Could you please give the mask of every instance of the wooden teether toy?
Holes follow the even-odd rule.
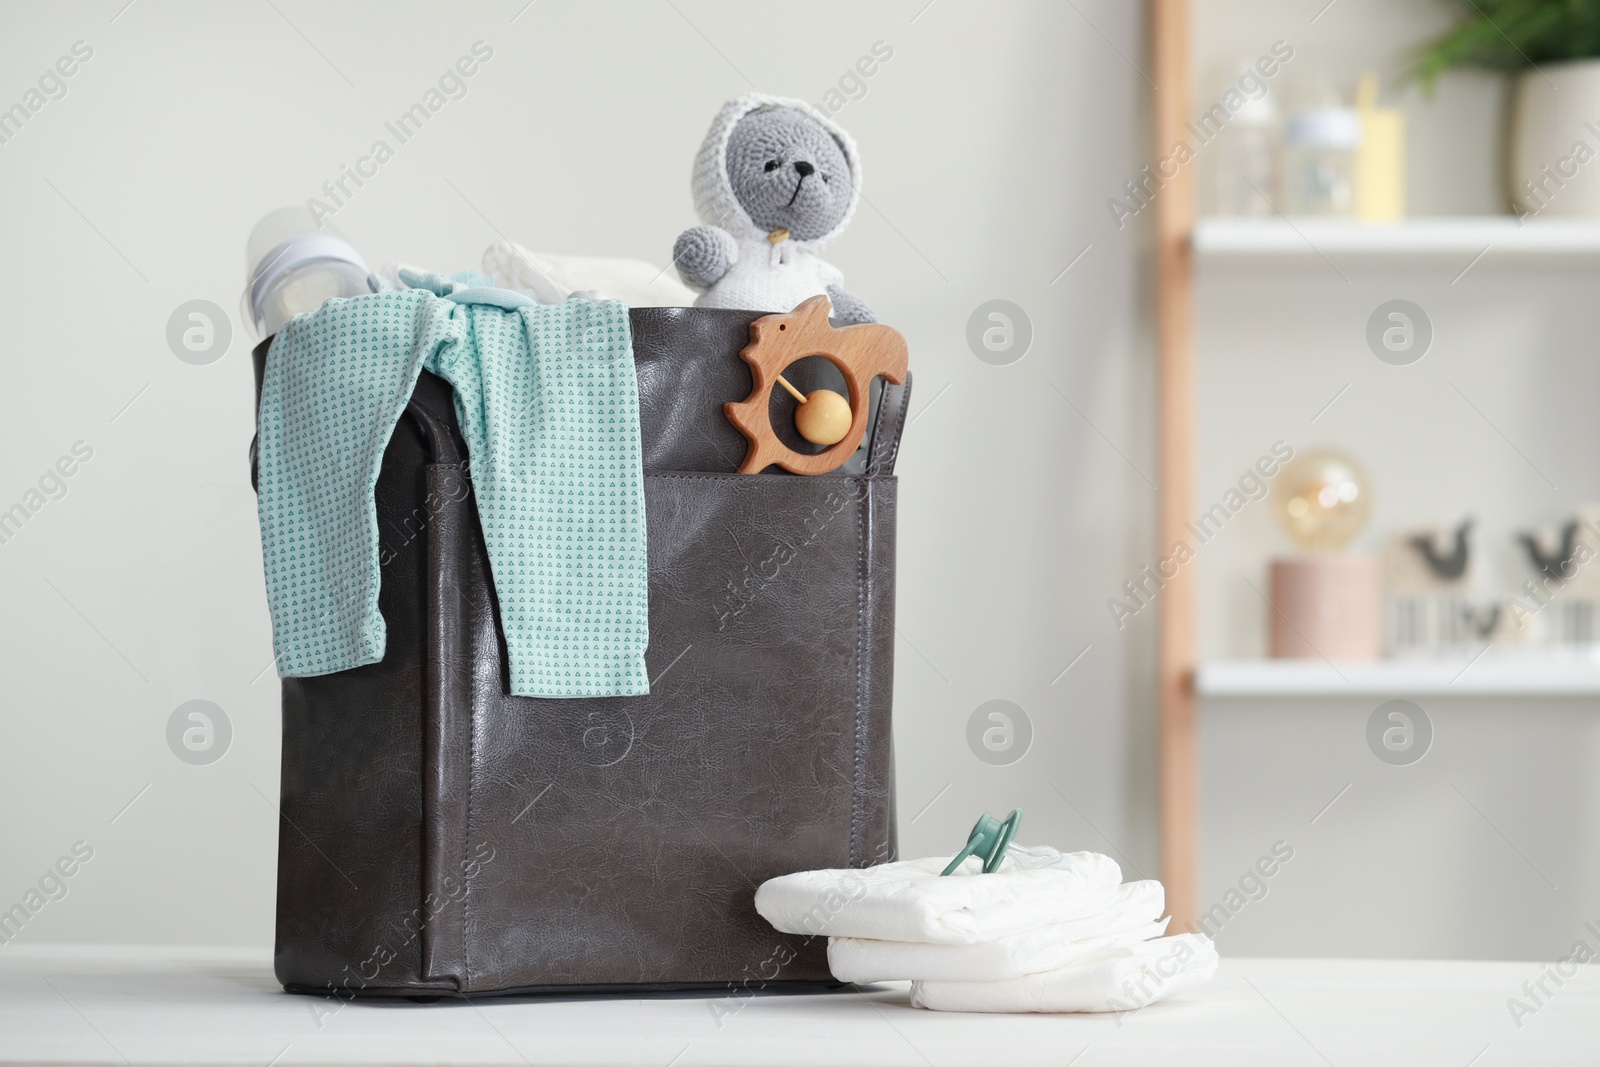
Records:
[[[754,389],[745,400],[723,404],[726,417],[747,439],[749,446],[738,473],[758,473],[774,463],[792,474],[825,474],[838,468],[857,450],[865,432],[870,381],[880,375],[896,385],[904,382],[908,368],[908,351],[904,337],[891,327],[878,324],[859,324],[836,329],[828,322],[831,305],[826,295],[807,298],[790,313],[763,316],[750,324],[750,343],[739,353],[751,368]],[[845,377],[849,391],[849,400],[830,390],[820,389],[803,396],[780,373],[797,360],[813,355],[829,360]],[[796,453],[776,437],[770,421],[770,397],[774,384],[784,386],[799,402],[795,417],[797,430],[806,440],[829,447],[817,454]]]

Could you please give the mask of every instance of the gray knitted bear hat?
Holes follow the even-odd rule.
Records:
[[[841,177],[848,177],[848,200],[832,226],[820,234],[790,233],[797,249],[819,250],[846,229],[859,201],[862,178],[860,160],[854,141],[841,127],[805,101],[750,92],[729,102],[719,111],[694,161],[692,188],[696,209],[703,223],[723,228],[739,238],[768,233],[767,229],[749,215],[730,179],[727,158],[729,141],[736,125],[752,113],[781,108],[793,109],[813,121],[837,146],[849,171],[847,176],[829,175],[828,190],[835,195],[843,193]]]

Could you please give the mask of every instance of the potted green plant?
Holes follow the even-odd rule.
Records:
[[[1459,0],[1465,18],[1455,28],[1425,44],[1418,52],[1413,74],[1428,88],[1443,71],[1465,66],[1513,72],[1515,80],[1506,162],[1507,193],[1518,215],[1600,216],[1600,0]]]

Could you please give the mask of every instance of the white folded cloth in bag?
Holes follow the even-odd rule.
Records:
[[[529,291],[542,303],[559,303],[574,293],[593,294],[594,298],[619,299],[630,306],[692,306],[698,294],[681,283],[675,270],[663,270],[641,260],[537,253],[510,241],[499,241],[485,250],[481,269],[503,287]]]
[[[968,945],[1020,933],[1043,926],[1092,916],[1105,909],[1120,891],[1121,869],[1108,856],[1087,852],[1063,854],[1053,848],[1027,848],[1013,844],[1000,868],[992,874],[981,874],[981,862],[971,857],[951,876],[939,877],[950,856],[901,861],[862,869],[836,869],[800,872],[771,879],[761,885],[755,895],[756,910],[779,931],[795,934]]]
[[[1052,970],[1106,955],[1109,950],[1125,942],[1147,941],[1164,935],[1168,923],[1160,918],[1164,909],[1164,892],[1160,881],[1148,880],[1123,884],[1101,912],[976,944],[942,944],[847,937],[832,937],[828,949],[829,968],[840,981],[865,983],[909,979],[935,981],[999,981]]]
[[[1134,1010],[1210,980],[1216,972],[1218,959],[1214,944],[1202,934],[1184,934],[1150,941],[1124,943],[1107,950],[1101,958],[1005,981],[919,981],[912,984],[911,1002],[914,1007],[946,1011],[983,1012],[1105,1012]]]

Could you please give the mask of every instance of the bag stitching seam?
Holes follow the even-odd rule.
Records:
[[[858,533],[857,542],[858,604],[856,646],[856,693],[853,729],[853,765],[851,815],[851,866],[856,866],[861,862],[860,842],[864,817],[864,736],[865,670],[866,658],[863,653],[866,625],[868,589],[867,516],[871,502],[871,489],[869,480],[865,498],[858,502]]]
[[[476,700],[469,700],[467,722],[468,729],[467,806],[466,832],[462,847],[462,870],[465,877],[465,889],[463,899],[461,941],[461,952],[464,977],[464,992],[472,988],[472,975],[469,934],[473,901],[472,887],[473,877],[469,872],[467,854],[471,847],[474,812],[474,783],[476,778],[475,727]]]

